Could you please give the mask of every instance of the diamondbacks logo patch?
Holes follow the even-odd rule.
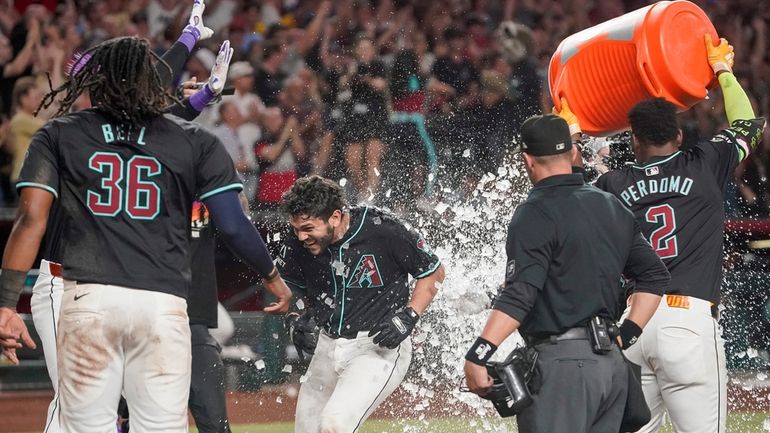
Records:
[[[360,259],[346,286],[349,288],[373,288],[383,286],[382,278],[374,255],[370,254],[365,254]]]
[[[418,240],[416,245],[418,249],[426,253],[427,254],[432,254],[432,251],[430,247],[422,236],[420,236]]]

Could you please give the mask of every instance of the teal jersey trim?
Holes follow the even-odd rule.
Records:
[[[632,167],[636,169],[644,169],[661,164],[665,163],[680,155],[683,152],[679,151],[678,151],[663,160],[657,162],[648,164],[643,166],[633,165]]]
[[[431,269],[415,277],[416,279],[420,279],[428,276],[435,272],[441,264],[441,263],[440,259]]]
[[[42,189],[47,191],[53,194],[56,199],[58,199],[58,194],[56,190],[50,186],[33,182],[18,182],[16,185],[16,189],[19,190],[25,187],[32,187]]]
[[[305,289],[307,287],[294,281],[284,278],[282,279],[288,284],[294,285],[295,286],[301,289]]]
[[[199,200],[204,200],[212,196],[228,190],[237,189],[242,190],[244,186],[240,183],[232,183],[234,184],[227,185],[216,189],[201,195]]]
[[[361,221],[356,231],[350,237],[343,241],[340,247],[339,254],[339,259],[342,264],[343,262],[343,245],[349,242],[356,237],[361,230],[365,222],[365,219],[369,209],[370,208],[366,204],[361,220]],[[345,307],[345,296],[347,287],[345,283],[345,277],[343,273],[343,282],[341,302],[341,313],[338,328],[337,334],[340,335],[342,327],[344,317]],[[336,297],[336,275],[334,275],[335,287],[335,299]]]

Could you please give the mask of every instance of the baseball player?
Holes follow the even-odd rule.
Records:
[[[139,38],[127,37],[107,41],[86,52],[83,68],[47,96],[49,100],[63,95],[59,116],[34,135],[20,178],[21,203],[15,226],[7,244],[0,281],[0,324],[14,331],[26,329],[14,310],[20,289],[40,245],[53,199],[61,200],[63,231],[62,273],[64,287],[57,339],[61,429],[65,432],[109,431],[114,426],[115,412],[121,392],[125,394],[136,430],[187,431],[186,408],[190,382],[190,333],[185,299],[190,285],[188,247],[192,201],[197,195],[207,206],[225,241],[264,278],[264,286],[276,295],[279,302],[265,309],[272,314],[287,310],[291,294],[277,272],[261,238],[241,210],[238,193],[241,187],[230,158],[217,138],[194,125],[164,113],[168,99],[152,60],[148,44]],[[63,116],[83,91],[89,91],[94,108]],[[223,80],[210,85],[221,90]]]
[[[307,311],[321,328],[316,347],[312,347],[312,327],[293,327],[292,338],[299,351],[314,354],[307,371],[307,380],[300,386],[295,421],[295,433],[344,432],[356,433],[364,420],[399,386],[407,371],[413,354],[409,337],[418,320],[437,292],[436,284],[444,280],[444,270],[439,259],[431,250],[423,237],[390,214],[373,207],[348,207],[341,187],[330,180],[314,176],[299,179],[283,197],[281,207],[288,215],[293,234],[286,238],[276,263],[292,289],[303,295]],[[409,274],[417,280],[410,298]]]
[[[56,330],[63,291],[61,260],[62,247],[61,242],[63,227],[59,203],[55,202],[51,208],[41,253],[42,258],[39,268],[39,275],[33,287],[31,306],[33,322],[42,344],[47,368],[54,390],[54,396],[49,406],[44,433],[60,432],[58,416],[59,409],[57,364],[56,357]],[[157,68],[162,83],[167,86],[183,67],[197,41],[210,37],[213,32],[203,25],[201,14],[206,7],[202,0],[195,0],[193,5],[189,22],[178,39],[166,53],[159,59],[169,67],[161,66]],[[175,104],[170,112],[191,121],[208,102],[217,96],[207,87],[203,87],[195,96],[185,100],[183,105]],[[229,60],[226,55],[229,50],[224,46],[211,73],[225,79]],[[88,57],[77,57],[70,66],[70,75],[76,75],[90,58]]]
[[[669,269],[671,276],[670,291],[663,298],[655,315],[647,325],[639,343],[627,350],[628,359],[642,366],[642,385],[652,416],[650,423],[639,431],[654,432],[659,430],[666,410],[677,432],[724,432],[726,424],[726,368],[723,342],[717,322],[717,309],[721,279],[725,187],[737,166],[759,142],[765,120],[755,118],[749,99],[732,73],[733,49],[724,38],[715,46],[707,34],[705,38],[708,61],[717,77],[724,96],[724,103],[730,127],[690,149],[680,150],[682,135],[676,120],[676,106],[662,99],[646,100],[636,105],[629,114],[636,165],[606,173],[597,180],[596,186],[617,196],[634,214],[645,236]],[[577,120],[567,108],[562,114],[574,128],[579,128]]]

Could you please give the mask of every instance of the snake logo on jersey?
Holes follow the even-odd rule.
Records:
[[[374,255],[370,254],[365,254],[360,259],[350,279],[347,284],[347,288],[368,288],[383,287],[383,282]]]

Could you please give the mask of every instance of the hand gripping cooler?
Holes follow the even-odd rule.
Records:
[[[662,97],[678,106],[682,112],[706,97],[708,89],[717,83],[707,60],[704,34],[710,33],[714,41],[720,40],[715,29],[703,10],[687,0],[658,2],[574,34],[563,40],[551,59],[549,67],[549,81],[551,96],[557,109],[561,109],[560,98],[565,98],[570,108],[577,115],[582,130],[589,135],[606,136],[628,128],[627,113],[637,102],[652,97]]]

